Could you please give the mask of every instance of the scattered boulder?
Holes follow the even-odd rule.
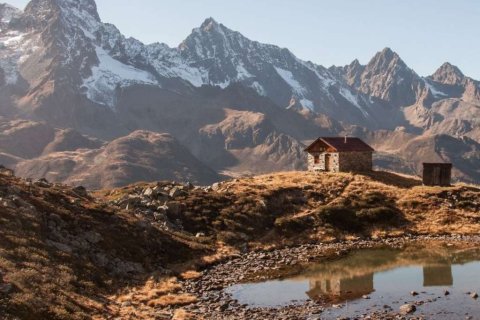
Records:
[[[6,176],[7,177],[11,177],[15,176],[15,174],[13,170],[7,168],[2,165],[0,165],[0,175]]]
[[[415,291],[411,291],[410,294],[413,296],[418,296],[419,294],[419,293]]]
[[[169,209],[170,208],[166,205],[161,206],[157,207],[157,209],[156,209],[159,214],[166,215],[168,213]]]
[[[181,204],[177,202],[170,202],[166,204],[167,209],[168,213],[174,215],[178,215],[181,213],[182,209]]]
[[[60,251],[64,252],[65,253],[72,253],[73,249],[70,246],[63,243],[55,242],[56,241],[47,240],[47,244],[55,248]]]
[[[4,283],[6,284],[0,284],[0,293],[7,295],[8,294],[12,292],[13,290],[13,285],[8,283]]]
[[[471,292],[470,295],[471,298],[476,299],[480,296],[476,293],[478,292]]]
[[[167,219],[164,213],[156,212],[153,213],[153,214],[155,221],[166,221]]]
[[[89,242],[90,243],[95,244],[100,242],[104,239],[103,238],[99,233],[92,231],[85,234],[85,240]]]
[[[88,197],[88,192],[86,188],[82,186],[79,186],[74,188],[73,187],[72,191],[79,196],[84,197]]]
[[[172,188],[169,195],[171,196],[169,197],[175,198],[186,194],[185,190],[184,192],[180,187],[176,187]]]
[[[187,190],[192,190],[196,187],[190,182],[188,182],[184,184],[183,187]]]
[[[9,208],[12,209],[16,209],[17,207],[13,201],[9,199],[1,199],[0,197],[0,200],[4,200],[1,203],[3,207]]]
[[[150,197],[154,194],[154,190],[151,188],[149,187],[145,189],[143,193],[144,196]]]
[[[44,178],[42,178],[34,182],[34,185],[41,188],[50,188],[52,185]]]
[[[403,315],[405,315],[413,313],[416,311],[416,306],[412,304],[405,304],[400,307],[400,313]]]

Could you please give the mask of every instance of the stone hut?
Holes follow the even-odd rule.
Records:
[[[341,172],[367,172],[372,170],[373,162],[373,153],[375,150],[359,138],[349,137],[320,137],[304,150],[308,153],[308,171]]]
[[[452,167],[452,163],[423,163],[423,184],[427,186],[451,186]]]

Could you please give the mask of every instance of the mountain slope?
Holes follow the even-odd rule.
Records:
[[[105,202],[101,204],[84,190],[44,183],[33,183],[9,176],[8,172],[0,169],[0,194],[3,200],[0,212],[0,222],[2,226],[0,241],[0,315],[1,319],[23,319],[27,320],[42,319],[73,319],[78,320],[115,316],[115,312],[108,312],[105,303],[109,295],[125,289],[134,281],[145,282],[150,273],[167,268],[169,264],[180,262],[205,253],[205,246],[181,239],[154,225],[145,223],[144,218],[118,209]]]
[[[75,185],[82,185],[95,189],[122,186],[138,181],[177,180],[206,184],[220,180],[220,176],[193,156],[171,136],[167,134],[161,134],[145,131],[135,131],[130,135],[117,139],[98,149],[84,149],[67,152],[54,152],[39,158],[22,162],[15,167],[18,174],[25,177],[38,178],[44,177],[51,181],[67,183]]]
[[[217,124],[208,125],[200,129],[197,139],[192,141],[192,145],[202,146],[196,148],[198,157],[207,163],[212,163],[216,169],[236,172],[255,173],[270,171],[292,170],[305,168],[305,156],[303,150],[304,146],[297,140],[285,134],[278,132],[273,123],[266,119],[266,115],[262,113],[227,109],[225,119]]]

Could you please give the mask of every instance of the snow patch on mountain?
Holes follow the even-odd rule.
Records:
[[[304,98],[300,100],[300,103],[302,106],[311,110],[313,110],[315,107],[314,103],[310,100]]]
[[[357,96],[353,95],[351,91],[344,87],[341,87],[339,91],[341,95],[357,108],[359,109],[365,118],[368,118],[369,116],[368,112],[362,106],[360,101]]]
[[[2,34],[0,37],[0,66],[4,73],[4,79],[6,84],[12,85],[17,83],[19,76],[19,66],[26,61],[31,54],[39,48],[35,44],[36,37],[28,36],[28,34],[17,31],[10,31]]]
[[[236,67],[237,75],[237,79],[240,80],[248,79],[254,77],[254,76],[247,71],[243,63],[240,62]]]
[[[305,89],[294,77],[292,72],[278,67],[274,67],[276,71],[279,75],[292,89],[294,94],[302,95],[302,97],[305,92]]]
[[[111,57],[105,50],[100,47],[96,47],[96,53],[99,60],[99,65],[92,68],[92,75],[88,78],[84,80],[83,87],[87,96],[90,100],[100,104],[108,106],[112,108],[115,106],[115,91],[117,87],[135,84],[139,84],[158,85],[158,83],[152,75],[148,72],[123,63]]]
[[[432,94],[435,98],[439,98],[448,96],[449,95],[437,89],[434,85],[430,83],[426,80],[425,79],[425,84],[428,89]]]
[[[252,88],[260,95],[263,96],[267,96],[266,90],[263,87],[258,81],[254,81],[250,86]]]

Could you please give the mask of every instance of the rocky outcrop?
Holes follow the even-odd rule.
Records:
[[[463,73],[461,72],[459,68],[453,65],[448,62],[446,62],[435,71],[435,73],[430,76],[431,79],[437,82],[449,85],[461,85],[464,83],[465,77]]]
[[[386,48],[375,55],[366,66],[361,66],[357,60],[345,68],[345,77],[349,84],[365,94],[381,99],[394,107],[408,106],[416,102],[422,89],[425,86],[422,79],[412,70],[408,67],[398,54],[389,48]]]

